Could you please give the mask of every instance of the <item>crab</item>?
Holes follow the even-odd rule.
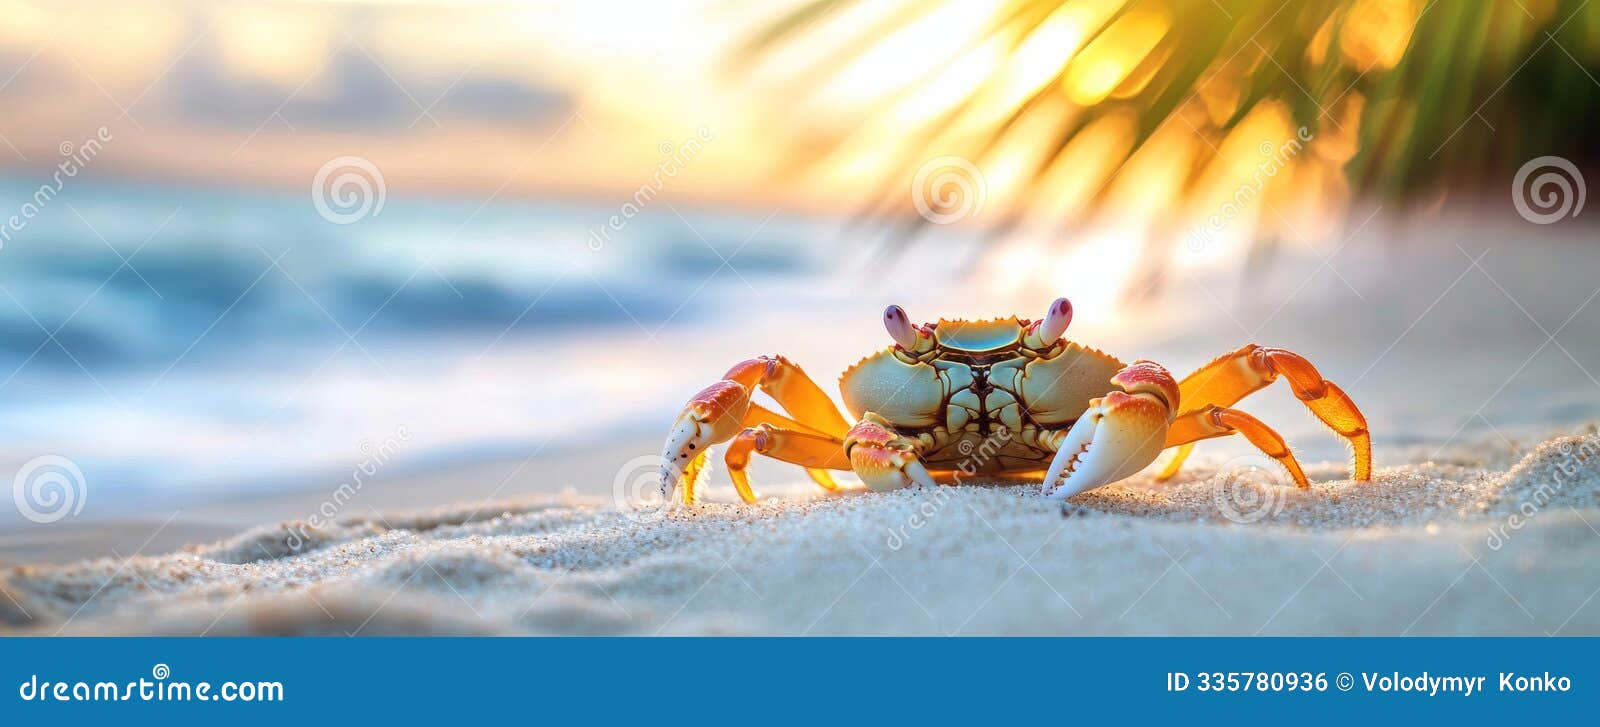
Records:
[[[862,359],[843,373],[838,384],[853,425],[814,381],[783,355],[762,356],[743,361],[689,400],[667,437],[661,471],[661,495],[672,502],[695,503],[696,484],[710,447],[727,442],[725,464],[739,496],[748,503],[757,501],[746,471],[753,453],[799,465],[825,490],[839,490],[830,471],[851,471],[873,492],[918,485],[930,487],[975,476],[1042,477],[1042,496],[1063,499],[1130,477],[1147,467],[1167,448],[1179,448],[1156,479],[1174,477],[1197,441],[1238,434],[1282,465],[1299,489],[1310,487],[1302,468],[1279,433],[1233,404],[1281,379],[1314,415],[1351,445],[1353,480],[1371,480],[1371,442],[1364,416],[1347,394],[1296,352],[1250,344],[1219,357],[1180,381],[1155,361],[1137,360],[1131,364],[1063,337],[1074,313],[1069,299],[1059,298],[1040,319],[944,320],[916,326],[900,306],[888,306],[882,320],[894,344]],[[756,390],[769,395],[785,412],[773,411],[750,400]]]

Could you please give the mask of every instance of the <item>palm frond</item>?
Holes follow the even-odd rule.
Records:
[[[1022,166],[1029,181],[1043,180],[1086,130],[1109,118],[1132,117],[1131,142],[1085,204],[1090,211],[1104,206],[1117,178],[1157,135],[1187,126],[1206,146],[1178,173],[1183,194],[1194,194],[1228,138],[1263,109],[1281,109],[1321,145],[1322,156],[1295,163],[1329,163],[1348,183],[1350,197],[1414,202],[1449,190],[1502,186],[1519,165],[1533,156],[1555,154],[1590,169],[1600,160],[1600,137],[1590,133],[1600,116],[1600,3],[1572,0],[1489,3],[1416,0],[1005,0],[964,41],[937,50],[932,58],[905,59],[923,71],[863,108],[841,109],[807,128],[793,161],[796,174],[845,152],[897,103],[926,89],[976,47],[1000,42],[1009,60],[1069,11],[1088,22],[1077,42],[1040,66],[1053,71],[1029,93],[998,109],[992,93],[1004,66],[960,102],[895,130],[900,152],[881,164],[882,192],[861,206],[862,220],[891,220],[894,240],[908,240],[928,223],[907,212],[904,183],[929,156],[953,153],[980,163],[994,155],[1046,113],[1060,118]],[[863,0],[806,0],[753,35],[731,60],[739,69],[759,64],[790,44],[831,43],[821,62],[797,71],[783,86],[787,101],[813,97],[886,37],[936,13],[941,3],[907,3],[902,12],[824,39],[816,24]],[[1134,61],[1112,69],[1114,88],[1073,93],[1097,72],[1094,64],[1123,51]],[[1129,29],[1152,17],[1163,19],[1165,30],[1147,50]],[[1003,234],[1031,202],[1019,199],[992,229]]]

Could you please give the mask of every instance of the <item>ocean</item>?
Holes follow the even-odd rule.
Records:
[[[344,226],[324,220],[307,194],[81,182],[43,205],[0,249],[0,449],[5,473],[45,454],[68,458],[93,482],[91,503],[101,514],[154,500],[190,501],[295,485],[308,472],[347,470],[378,442],[399,441],[392,467],[430,467],[467,459],[524,455],[535,445],[553,449],[598,436],[658,430],[680,402],[679,391],[655,385],[681,333],[728,316],[729,300],[759,288],[791,308],[828,251],[813,243],[822,225],[786,217],[712,215],[660,204],[595,249],[589,234],[616,212],[614,206],[390,197],[379,212]],[[37,182],[0,183],[0,198],[25,202]],[[731,361],[703,371],[710,377]]]

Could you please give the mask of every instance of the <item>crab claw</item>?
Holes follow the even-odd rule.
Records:
[[[664,448],[660,480],[660,494],[670,502],[680,483],[686,488],[684,501],[692,501],[693,476],[704,459],[708,447],[732,439],[741,429],[741,422],[749,406],[750,391],[737,381],[723,380],[712,384],[695,395],[682,410],[669,434]]]
[[[933,488],[936,484],[921,461],[912,440],[897,434],[883,420],[869,412],[863,420],[850,429],[846,436],[845,446],[854,472],[870,490],[881,492],[899,489],[915,484]]]
[[[1050,499],[1063,499],[1131,476],[1152,462],[1164,448],[1168,427],[1177,405],[1177,387],[1170,375],[1160,366],[1148,361],[1140,361],[1122,370],[1111,381],[1122,389],[1090,401],[1089,407],[1060,440],[1056,454],[1046,473],[1042,494]]]

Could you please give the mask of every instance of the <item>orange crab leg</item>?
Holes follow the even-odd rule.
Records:
[[[664,449],[660,481],[662,496],[671,499],[678,486],[683,485],[682,502],[691,503],[695,499],[693,475],[699,471],[707,447],[731,440],[746,427],[766,423],[784,429],[816,433],[841,445],[849,425],[825,393],[797,366],[780,356],[763,356],[735,364],[722,379],[699,392],[684,407],[668,436]],[[792,420],[750,402],[751,393],[757,389],[765,392],[797,418]],[[837,488],[830,475],[818,468],[808,468],[808,474],[820,485],[829,489]]]
[[[1179,446],[1170,459],[1156,477],[1156,481],[1165,481],[1175,476],[1194,449],[1193,442]]]
[[[796,365],[782,356],[764,356],[738,363],[728,371],[724,379],[739,382],[748,389],[759,388],[769,395],[794,417],[808,427],[837,438],[842,438],[850,426],[826,393]]]
[[[835,448],[842,452],[843,444],[842,440],[831,437],[813,428],[753,403],[749,407],[743,422],[748,427],[769,424],[778,429],[809,433],[825,438],[834,443]],[[807,467],[805,471],[810,478],[820,486],[829,491],[836,491],[840,488],[828,471],[819,467]],[[834,469],[849,469],[847,465]],[[802,462],[794,462],[798,464],[805,464]],[[741,497],[744,491],[741,487]]]
[[[1242,411],[1209,404],[1203,409],[1182,415],[1173,421],[1168,431],[1168,445],[1178,443],[1188,446],[1195,441],[1239,433],[1264,453],[1278,461],[1289,473],[1299,488],[1308,488],[1309,484],[1299,463],[1287,446],[1281,435],[1254,417]]]
[[[767,423],[756,427],[746,428],[730,442],[724,459],[730,475],[741,498],[748,503],[754,503],[757,497],[750,485],[745,471],[754,452],[777,459],[806,467],[808,472],[819,471],[826,475],[824,468],[847,470],[851,467],[840,441],[826,436],[803,431],[784,429]]]
[[[1364,416],[1345,392],[1332,382],[1326,380],[1307,359],[1290,351],[1251,344],[1219,358],[1179,382],[1180,395],[1185,407],[1182,415],[1200,411],[1209,405],[1227,407],[1283,377],[1293,392],[1317,418],[1350,443],[1353,451],[1353,479],[1370,481],[1372,465],[1370,436]],[[1162,475],[1170,476],[1181,463],[1184,453],[1180,452]],[[1189,441],[1177,438],[1175,431],[1168,439],[1168,447]]]
[[[694,485],[698,480],[706,462],[706,455],[702,453],[691,458],[684,467],[682,476],[685,484],[682,494],[682,503],[692,505],[697,501],[698,494]]]
[[[750,403],[742,422],[746,428],[757,426],[763,424],[770,424],[778,428],[805,432],[841,441],[820,430],[766,408],[756,403]]]

